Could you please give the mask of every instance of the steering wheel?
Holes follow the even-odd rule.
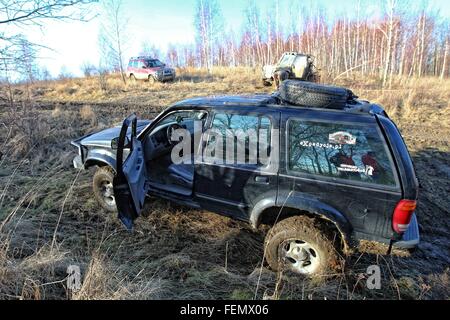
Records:
[[[183,128],[180,124],[176,123],[172,123],[174,124],[169,125],[166,130],[166,137],[168,141],[169,144],[172,145],[178,142],[180,141],[174,141],[173,142],[172,137],[175,131],[179,129],[183,129]]]

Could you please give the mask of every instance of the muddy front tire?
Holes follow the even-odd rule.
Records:
[[[265,254],[266,260],[272,270],[276,271],[283,270],[289,270],[295,273],[307,276],[315,276],[328,274],[339,267],[339,255],[333,244],[334,241],[330,239],[330,235],[326,234],[318,225],[316,220],[305,216],[296,216],[285,219],[273,226],[266,236],[265,245]]]
[[[263,87],[264,86],[268,86],[266,87],[272,86],[272,82],[270,82],[266,80],[262,80]]]
[[[96,199],[102,208],[109,212],[117,212],[113,188],[113,184],[114,172],[112,168],[107,166],[103,167],[99,167],[95,173],[93,179],[93,192]]]

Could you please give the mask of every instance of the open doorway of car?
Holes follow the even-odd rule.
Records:
[[[134,113],[124,120],[119,137],[112,140],[112,148],[117,148],[116,159],[116,174],[113,181],[114,194],[118,211],[118,217],[127,229],[131,230],[133,226],[133,222],[140,214],[144,206],[144,203],[148,189],[147,175],[144,157],[144,151],[141,142],[137,138],[136,128],[137,126],[137,118]],[[125,149],[129,150],[128,155],[124,161]]]
[[[175,195],[188,200],[192,198],[194,181],[194,156],[195,152],[198,148],[199,139],[202,133],[203,127],[207,117],[207,112],[203,110],[188,110],[178,110],[168,113],[153,125],[146,137],[142,138],[148,175],[148,180],[151,192],[158,191],[171,195]]]

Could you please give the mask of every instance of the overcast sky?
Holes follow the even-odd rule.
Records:
[[[194,43],[194,31],[193,20],[196,0],[124,0],[124,10],[129,19],[129,30],[130,36],[126,53],[127,58],[138,54],[143,41],[148,41],[165,50],[170,43],[177,44]],[[87,61],[97,65],[99,61],[98,44],[98,34],[100,19],[96,18],[89,22],[47,22],[44,27],[27,27],[21,30],[30,40],[41,44],[53,50],[41,50],[39,63],[46,66],[53,75],[58,75],[63,65],[71,74],[81,75],[80,67],[83,62]],[[241,29],[243,17],[243,12],[249,0],[219,0],[225,22],[226,30],[233,28],[238,34]],[[356,1],[351,0],[317,0],[312,2],[319,3],[326,8],[330,16],[345,14],[351,17]],[[426,2],[431,7],[440,10],[441,16],[450,18],[450,0],[431,0]],[[291,5],[295,0],[280,0],[281,15],[288,16]],[[366,5],[374,15],[379,12],[378,5],[379,1],[366,1]],[[258,5],[262,8],[263,12],[273,4],[275,0],[257,0]],[[99,5],[94,5],[92,9],[97,10]]]

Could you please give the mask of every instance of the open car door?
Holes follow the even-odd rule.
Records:
[[[118,213],[118,217],[127,228],[131,230],[133,226],[133,222],[140,214],[143,208],[148,188],[147,175],[145,165],[143,148],[141,142],[137,138],[136,130],[137,122],[137,118],[134,113],[124,120],[117,143],[116,166],[116,175],[113,181],[114,194]],[[129,147],[129,154],[124,161],[124,149]]]

